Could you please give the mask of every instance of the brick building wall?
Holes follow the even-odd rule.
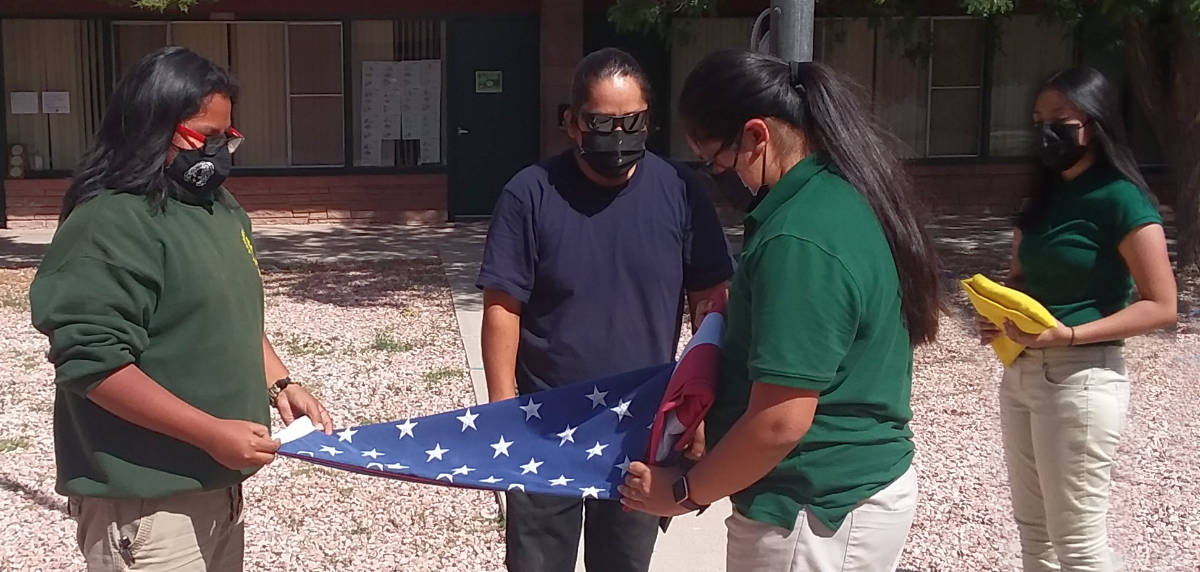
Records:
[[[257,224],[302,224],[325,223],[359,224],[380,223],[439,223],[446,220],[447,182],[444,174],[356,175],[249,177],[232,177],[227,186]],[[1017,212],[1037,173],[1033,164],[1005,164],[911,165],[910,170],[918,197],[933,214],[984,214],[1007,216]],[[70,182],[66,179],[11,179],[6,182],[8,228],[53,228],[56,224],[63,194]],[[726,224],[737,224],[744,212],[745,205],[738,189],[726,190],[713,189],[714,200]],[[1146,178],[1164,205],[1174,204],[1170,179],[1160,173],[1152,173]]]
[[[357,175],[262,177],[233,177],[227,186],[257,224],[366,223],[438,223],[446,220],[446,176],[441,174],[415,175]],[[56,226],[62,199],[69,183],[68,179],[9,179],[5,183],[8,228],[52,228]]]

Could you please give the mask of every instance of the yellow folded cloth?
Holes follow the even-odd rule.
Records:
[[[1011,320],[1021,331],[1032,334],[1039,334],[1050,328],[1057,326],[1057,322],[1053,315],[1037,301],[1023,293],[996,283],[980,274],[974,276],[961,282],[972,304],[979,313],[1001,329],[1002,334],[991,343],[992,347],[1005,366],[1010,366],[1026,347],[1003,335],[1003,325],[1006,320]]]

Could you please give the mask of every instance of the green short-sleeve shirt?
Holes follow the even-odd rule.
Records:
[[[1044,214],[1032,223],[1024,225],[1018,254],[1024,278],[1024,291],[1044,305],[1055,317],[1068,326],[1076,326],[1097,320],[1121,310],[1128,305],[1134,286],[1130,273],[1118,249],[1120,242],[1134,229],[1149,224],[1162,224],[1162,218],[1147,195],[1107,164],[1098,164],[1071,181],[1059,181],[1054,185]]]
[[[768,475],[732,498],[739,512],[752,519],[790,529],[805,506],[828,527],[836,530],[855,505],[892,483],[910,467],[914,449],[909,428],[912,363],[912,348],[902,316],[899,281],[890,248],[879,222],[861,194],[814,156],[794,166],[749,215],[746,221],[746,241],[741,261],[732,283],[722,353],[720,382],[716,402],[707,420],[710,446],[717,444],[746,410],[754,381],[821,392],[812,426],[800,444]]]

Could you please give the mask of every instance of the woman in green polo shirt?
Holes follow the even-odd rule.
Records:
[[[1035,337],[1007,323],[1004,334],[1029,348],[1006,370],[1000,388],[1001,415],[1014,513],[1019,529],[1025,570],[1107,571],[1121,569],[1120,560],[1109,546],[1106,523],[1112,468],[1129,401],[1129,384],[1122,355],[1122,340],[1176,323],[1176,286],[1168,255],[1162,222],[1126,141],[1116,92],[1102,74],[1088,67],[1061,71],[1046,82],[1036,100],[1033,115],[1044,178],[1017,221],[1009,282],[1046,306],[1060,324]],[[989,344],[1001,332],[981,317],[979,321],[982,341]],[[1141,299],[1129,304],[1135,283]]]
[[[741,51],[711,54],[687,77],[679,106],[693,150],[717,172],[732,172],[757,193],[758,203],[747,216],[744,250],[730,289],[719,386],[714,407],[706,420],[709,451],[685,476],[673,469],[634,463],[622,492],[626,506],[660,515],[676,515],[731,495],[736,510],[728,520],[728,570],[892,570],[897,564],[914,514],[917,492],[909,421],[913,346],[935,339],[940,291],[935,252],[915,214],[905,170],[845,81],[823,64],[789,64],[770,56]]]

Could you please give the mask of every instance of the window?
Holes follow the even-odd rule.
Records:
[[[983,25],[980,20],[963,18],[944,19],[936,18],[931,21],[932,29],[933,51],[930,60],[928,131],[926,154],[930,156],[977,156],[980,152],[980,137],[983,49],[982,51]]]
[[[120,78],[146,54],[164,45],[182,45],[229,69],[238,79],[240,86],[239,100],[234,109],[233,124],[247,136],[247,142],[234,156],[235,166],[243,167],[344,166],[344,157],[341,24],[337,23],[232,22],[118,22],[113,25],[115,72]]]
[[[27,159],[25,174],[35,174],[40,171],[68,171],[73,169],[99,125],[106,97],[103,76],[103,53],[99,26],[95,22],[82,20],[7,19],[2,22],[4,65],[5,107],[8,145],[24,145]],[[33,108],[14,115],[10,100],[14,93],[33,98]],[[61,102],[64,94],[67,105],[44,114],[47,94]]]
[[[873,110],[879,120],[900,142],[900,155],[905,158],[918,158],[927,154],[927,144],[929,81],[929,64],[925,59],[915,60],[905,55],[902,46],[886,38],[884,33],[876,30],[874,77],[872,89]]]
[[[1070,30],[1042,23],[1037,16],[1015,16],[1004,23],[999,43],[994,51],[990,92],[990,112],[989,153],[994,156],[1018,157],[1032,154],[1034,141],[1031,128],[1033,103],[1040,85],[1053,73],[1072,64],[1073,39]]]

